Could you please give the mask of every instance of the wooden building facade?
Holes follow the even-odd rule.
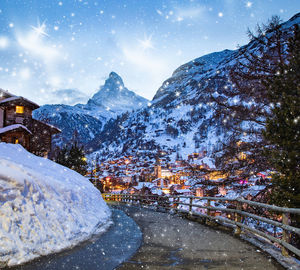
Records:
[[[32,111],[40,107],[33,102],[20,96],[15,96],[4,90],[0,89],[0,141],[8,143],[20,144],[29,151],[37,155],[47,157],[51,150],[52,135],[60,132],[60,130],[52,126],[32,118]]]

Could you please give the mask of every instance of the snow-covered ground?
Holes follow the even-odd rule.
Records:
[[[26,151],[22,146],[3,143],[0,143],[0,265],[16,265],[40,256],[59,251],[73,246],[91,237],[91,235],[104,232],[111,225],[111,211],[103,200],[99,191],[85,178],[79,174],[50,160],[38,157]]]

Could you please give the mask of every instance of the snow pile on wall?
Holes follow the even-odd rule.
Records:
[[[71,170],[46,159],[38,157],[26,151],[22,146],[3,143],[0,143],[0,266],[19,264],[37,257],[62,250],[73,246],[89,238],[91,234],[104,232],[111,223],[111,212],[98,191],[86,178]]]

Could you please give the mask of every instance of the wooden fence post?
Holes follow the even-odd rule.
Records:
[[[209,200],[207,200],[207,206],[210,207],[211,205],[211,201]],[[206,220],[206,224],[209,225],[210,225],[210,220],[208,217]],[[209,217],[211,212],[210,209],[207,209],[207,214]]]
[[[156,212],[159,208],[159,200],[160,198],[158,194],[156,197],[156,204],[157,202],[156,207]]]
[[[237,213],[235,213],[235,221],[240,223],[242,219],[242,218],[241,214]],[[237,225],[236,224],[235,235],[240,235],[241,233],[241,227]],[[242,203],[238,201],[237,200],[236,210],[241,211],[242,211]]]
[[[194,198],[190,197],[189,206],[189,215],[192,215],[192,209],[193,199]]]
[[[290,236],[288,231],[284,229],[283,228],[282,240],[288,243],[290,242]],[[289,225],[289,214],[287,213],[283,213],[282,218],[282,223],[285,225]],[[282,255],[285,256],[289,256],[289,253],[287,249],[283,246],[281,247]]]
[[[178,203],[180,199],[179,197],[175,197],[177,198],[173,197],[174,207],[176,215],[178,212]]]

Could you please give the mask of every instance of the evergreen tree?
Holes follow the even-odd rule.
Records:
[[[76,143],[71,146],[69,153],[71,168],[72,169],[83,175],[85,175],[87,171],[87,165],[86,158],[85,158],[83,146],[78,146],[77,143]]]
[[[276,173],[273,178],[273,189],[271,198],[273,203],[284,206],[300,208],[300,31],[298,25],[295,25],[294,37],[290,39],[289,46],[289,50],[290,56],[287,64],[280,66],[278,69],[277,75],[270,84],[268,91],[269,99],[272,104],[272,116],[267,119],[267,125],[264,134],[270,145],[267,149],[267,156]]]
[[[69,152],[67,146],[64,146],[64,147],[60,149],[58,148],[56,151],[56,158],[54,158],[54,161],[66,167],[69,167],[69,162],[68,164],[69,156],[68,158],[69,153],[67,152]]]
[[[266,25],[258,26],[256,33],[248,31],[248,35],[250,39],[250,46],[240,47],[237,64],[233,66],[230,72],[230,76],[229,87],[222,89],[223,94],[216,97],[212,96],[212,101],[216,104],[215,117],[221,119],[225,128],[230,136],[215,154],[217,166],[230,175],[238,175],[240,178],[245,179],[268,168],[268,161],[263,152],[266,141],[263,135],[263,131],[266,125],[266,120],[270,115],[270,103],[268,95],[268,87],[269,83],[276,75],[278,67],[286,61],[288,54],[286,47],[288,42],[287,38],[291,33],[282,28],[279,17],[275,16]]]
[[[300,208],[300,31],[298,25],[295,25],[294,37],[290,39],[289,46],[289,50],[290,56],[287,64],[281,65],[278,69],[277,75],[271,83],[268,92],[269,99],[272,103],[272,116],[267,119],[266,129],[264,135],[269,144],[266,148],[266,155],[271,165],[275,169],[275,174],[272,178],[272,189],[270,198],[270,202],[278,205],[287,207]],[[300,227],[300,216],[291,214],[291,224],[295,227]],[[299,249],[300,245],[300,236],[292,232],[292,241]]]
[[[66,146],[61,149],[62,150],[58,152],[57,157],[55,160],[56,162],[73,170],[83,175],[85,175],[87,171],[87,164],[84,153],[84,150],[82,146],[81,147],[75,142],[70,148]]]

